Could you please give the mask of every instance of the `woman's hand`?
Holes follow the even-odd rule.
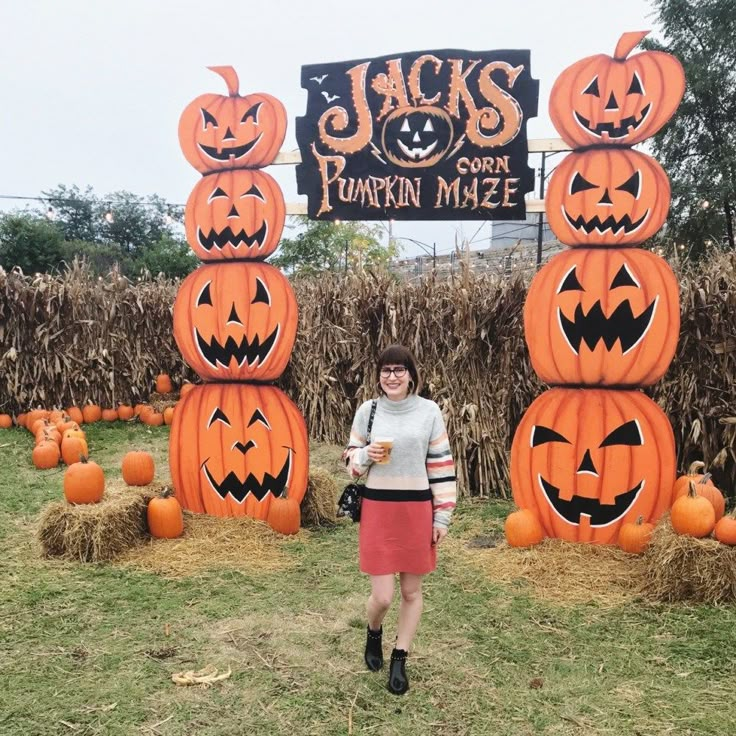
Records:
[[[384,459],[385,448],[381,444],[373,442],[366,447],[368,458],[373,462],[378,462]]]
[[[432,530],[432,544],[436,546],[442,541],[447,534],[447,529],[443,527],[438,527],[434,526]]]

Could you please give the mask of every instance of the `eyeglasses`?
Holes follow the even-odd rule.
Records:
[[[388,378],[391,376],[392,372],[396,378],[402,378],[406,374],[407,370],[405,366],[400,366],[393,368],[385,367],[381,369],[380,374],[382,378]]]

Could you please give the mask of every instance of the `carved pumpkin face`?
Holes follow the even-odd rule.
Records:
[[[620,527],[625,521],[634,521],[640,516],[653,524],[670,505],[675,473],[675,452],[673,431],[666,416],[654,402],[640,391],[617,391],[601,389],[573,389],[555,388],[545,392],[534,401],[521,420],[513,440],[511,452],[511,481],[514,501],[521,508],[534,511],[548,536],[574,541],[612,544],[617,540]]]
[[[203,265],[186,277],[178,291],[173,314],[174,336],[182,356],[203,380],[270,381],[279,377],[288,363],[295,339],[298,313],[295,297],[287,279],[274,267],[259,261]]]
[[[579,153],[571,153],[557,166],[550,180],[546,201],[546,209],[550,227],[561,242],[571,246],[618,246],[639,244],[658,232],[667,217],[670,200],[670,185],[664,170],[653,158],[635,151],[623,149],[598,149]]]
[[[272,499],[285,496],[300,504],[306,490],[308,470],[308,441],[305,423],[297,408],[285,394],[276,387],[244,384],[209,384],[195,387],[180,401],[172,423],[169,450],[171,474],[177,496],[183,508],[194,512],[222,516],[248,516],[266,520]]]
[[[274,179],[264,172],[253,170],[230,170],[203,177],[193,190],[187,202],[185,216],[187,240],[197,256],[204,261],[236,259],[263,259],[272,253],[278,245],[285,219],[285,205],[282,192]]]
[[[646,51],[627,59],[629,54],[648,32],[624,33],[617,45],[613,58],[603,54],[587,57],[565,69],[556,80],[550,95],[549,111],[553,123],[565,142],[573,148],[599,144],[606,144],[631,146],[652,136],[666,123],[678,107],[684,93],[685,79],[683,68],[675,57],[664,52]]]
[[[453,137],[453,126],[450,116],[443,109],[430,106],[400,107],[391,112],[385,120],[382,135],[382,147],[387,157],[392,163],[404,167],[429,167],[441,160],[450,147]]]
[[[202,173],[234,168],[260,168],[272,163],[284,139],[286,128],[286,111],[281,102],[269,94],[259,93],[240,96],[238,91],[239,85],[237,74],[231,66],[207,67],[222,76],[227,83],[229,95],[205,94],[198,97],[189,104],[182,113],[179,124],[179,139],[182,150],[188,162]]]
[[[628,249],[572,249],[556,255],[536,274],[529,289],[524,308],[524,328],[533,368],[542,380],[550,384],[612,385],[650,386],[664,375],[674,355],[679,334],[680,320],[678,281],[666,261],[648,250]]]

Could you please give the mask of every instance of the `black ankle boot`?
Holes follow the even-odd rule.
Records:
[[[394,648],[391,654],[390,666],[388,684],[388,689],[391,693],[399,695],[404,694],[409,688],[409,683],[405,667],[407,651]]]
[[[364,657],[368,669],[375,672],[379,670],[383,667],[382,638],[382,627],[377,631],[372,631],[368,625],[367,630],[367,636]]]

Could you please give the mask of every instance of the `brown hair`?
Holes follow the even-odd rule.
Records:
[[[421,380],[420,376],[413,353],[407,348],[398,344],[392,344],[382,351],[378,358],[376,372],[376,381],[381,393],[380,382],[380,371],[386,365],[404,365],[409,372],[413,385],[410,384],[409,393],[418,393],[421,388]]]

